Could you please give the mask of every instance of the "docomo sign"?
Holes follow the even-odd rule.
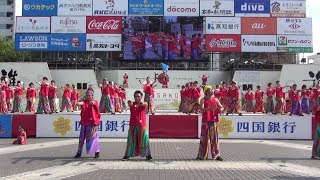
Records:
[[[199,16],[199,0],[185,0],[181,1],[181,0],[176,1],[170,0],[165,0],[164,3],[164,15],[167,16]]]
[[[263,18],[254,17],[250,18],[241,18],[241,20],[242,26],[241,24],[242,30],[242,34],[250,34],[255,35],[253,34],[264,35],[276,35],[277,33],[277,19],[275,18]]]
[[[87,16],[86,22],[87,26],[87,33],[98,34],[121,34],[122,32],[122,18],[120,17],[116,17],[98,16]]]
[[[206,45],[206,51],[211,52],[241,52],[241,35],[230,35],[227,34],[223,35],[206,35],[206,41],[205,39]]]

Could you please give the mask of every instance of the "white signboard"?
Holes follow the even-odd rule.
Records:
[[[180,94],[180,89],[154,89],[155,91],[154,95],[155,93],[154,101],[156,110],[178,110],[181,99]],[[127,100],[132,100],[133,102],[134,93],[137,89],[126,89],[126,94]],[[140,91],[143,92],[142,88]]]
[[[271,116],[261,116],[260,115],[258,119],[257,116],[221,116],[219,124],[219,138],[231,138],[260,139],[311,139],[312,135],[312,120],[311,116],[306,116],[302,117],[296,116],[291,117],[281,116],[276,116]],[[201,131],[201,129],[198,130]]]
[[[233,17],[234,15],[234,0],[222,0],[218,1],[210,0],[200,0],[200,16],[206,16],[225,17],[229,16]]]
[[[58,0],[58,16],[92,16],[92,0]]]
[[[313,41],[312,36],[308,36],[290,35],[278,35],[277,38],[277,46],[278,52],[311,52],[312,54],[313,48]]]
[[[164,0],[164,16],[199,16],[199,0]]]
[[[276,39],[276,35],[243,35],[241,36],[242,42],[242,52],[277,52]]]
[[[121,38],[122,34],[87,34],[86,50],[89,51],[121,51],[121,43],[122,45]]]
[[[37,123],[36,133],[37,137],[79,137],[80,131],[80,114],[54,114],[50,115],[37,115]],[[100,137],[126,138],[128,133],[129,126],[130,116],[129,114],[123,115],[112,115],[102,114],[101,121],[98,131]],[[149,123],[149,117],[147,114],[147,126]]]
[[[277,21],[277,34],[283,34],[288,35],[286,34],[295,35],[312,35],[312,18],[278,18]]]
[[[103,0],[93,0],[93,16],[127,16],[128,14],[128,0],[113,0],[109,1]]]
[[[271,17],[298,17],[302,18],[306,17],[306,0],[270,0],[270,5]]]
[[[53,16],[51,19],[51,33],[86,33],[86,24],[83,22],[86,22],[86,17],[84,16],[80,17],[64,16],[66,17],[57,16]]]
[[[220,17],[216,18],[212,17],[206,17],[206,34],[241,34],[241,21],[240,17],[229,18],[227,17]]]
[[[50,17],[17,17],[16,22],[16,33],[50,33]]]

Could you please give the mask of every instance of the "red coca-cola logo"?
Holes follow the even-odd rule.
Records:
[[[122,22],[121,17],[102,17],[88,16],[86,20],[87,26],[87,33],[93,33],[110,34],[121,34],[122,30]]]

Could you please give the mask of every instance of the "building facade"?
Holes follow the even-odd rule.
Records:
[[[13,37],[14,32],[13,28],[14,22],[14,0],[0,0],[0,36],[5,37]]]

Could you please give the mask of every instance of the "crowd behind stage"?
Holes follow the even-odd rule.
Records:
[[[297,115],[302,116],[305,114],[315,113],[316,108],[319,104],[320,87],[319,84],[314,83],[313,87],[309,88],[304,84],[298,91],[296,83],[290,87],[282,86],[278,80],[274,87],[272,83],[268,83],[266,90],[262,90],[260,86],[257,86],[255,91],[250,89],[244,93],[240,95],[240,89],[233,80],[230,84],[223,82],[214,88],[214,95],[221,103],[224,108],[223,114],[237,114],[242,115],[243,112],[250,113],[265,113]],[[14,88],[5,78],[1,78],[1,82],[0,87],[1,91],[0,108],[0,114],[23,112],[30,112],[40,114],[48,114],[61,112],[65,111],[70,112],[77,111],[79,107],[78,102],[83,100],[84,96],[79,97],[79,93],[74,85],[65,84],[67,85],[61,88],[63,92],[60,108],[58,111],[59,101],[57,97],[57,92],[58,88],[53,79],[49,84],[48,78],[44,77],[42,82],[37,82],[40,86],[39,91],[35,88],[33,83],[30,83],[28,88],[25,88],[19,80]],[[121,113],[127,110],[126,99],[126,89],[128,86],[128,73],[123,74],[123,85],[118,85],[110,81],[105,78],[99,86],[101,90],[101,95],[99,107],[101,113]],[[179,112],[190,114],[194,113],[199,115],[201,107],[200,100],[203,95],[203,88],[207,81],[207,77],[203,74],[202,81],[202,87],[197,81],[184,84],[180,91],[181,99],[179,108]],[[144,97],[144,101],[148,103],[147,113],[155,114],[154,95],[154,89],[156,81],[152,81],[148,76],[145,82],[138,81],[143,87]],[[24,110],[22,102],[24,90],[27,102]],[[35,107],[36,95],[38,91],[39,97],[38,108]],[[93,87],[89,86],[87,90],[93,91]],[[283,92],[287,87],[290,91]]]
[[[240,89],[234,80],[230,83],[221,82],[221,85],[216,85],[214,92],[214,97],[220,101],[225,110],[221,113],[230,114],[237,114],[242,115],[241,112],[252,113],[268,113],[285,115],[285,114],[302,116],[305,114],[315,113],[319,104],[320,96],[320,88],[319,84],[314,83],[313,87],[309,88],[304,84],[301,89],[297,89],[297,85],[295,84],[289,87],[281,85],[279,80],[274,87],[272,83],[268,83],[265,91],[261,89],[260,85],[257,86],[255,91],[249,88],[241,97],[239,93]],[[185,84],[180,91],[181,97],[181,102],[179,107],[179,111],[187,114],[194,113],[200,113],[199,109],[202,105],[200,103],[201,91],[203,86],[199,86],[197,81]],[[289,88],[288,92],[284,92],[285,88]],[[207,81],[203,81],[203,85],[205,85]]]

